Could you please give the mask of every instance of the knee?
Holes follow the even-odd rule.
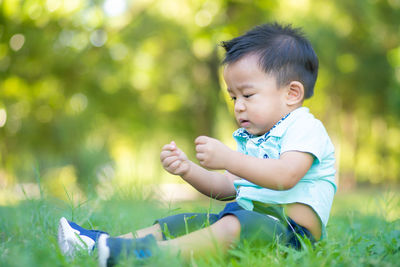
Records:
[[[230,236],[235,239],[239,237],[240,236],[241,226],[239,221],[236,216],[232,215],[226,215],[217,222],[220,222],[220,226],[227,236]]]

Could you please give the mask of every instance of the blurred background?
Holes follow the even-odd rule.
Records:
[[[363,186],[398,186],[400,180],[400,0],[327,1],[319,0],[257,1],[237,0],[0,0],[0,205],[16,203],[25,197],[37,196],[43,191],[50,195],[63,199],[76,195],[84,197],[93,192],[102,196],[112,195],[115,188],[125,188],[137,185],[159,186],[166,191],[172,191],[171,184],[182,183],[179,178],[166,173],[159,162],[159,153],[162,146],[173,140],[194,160],[193,140],[199,135],[208,135],[218,138],[234,149],[235,145],[231,135],[236,128],[231,105],[225,92],[226,88],[221,78],[221,60],[224,53],[218,43],[241,34],[258,24],[275,21],[302,27],[314,46],[320,61],[320,70],[314,97],[304,103],[325,125],[335,145],[340,190],[348,190]]]

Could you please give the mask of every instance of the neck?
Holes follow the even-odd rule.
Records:
[[[290,105],[289,104],[286,108],[287,113],[286,114],[291,112],[303,106],[303,102],[299,102],[301,103]]]

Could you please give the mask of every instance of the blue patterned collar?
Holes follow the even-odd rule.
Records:
[[[260,136],[255,135],[251,134],[244,128],[240,128],[233,133],[234,138],[235,137],[239,137],[247,140],[252,139],[257,143],[261,143],[265,141],[268,138],[271,131],[284,121],[291,113],[292,112],[290,112],[282,118],[266,133]]]

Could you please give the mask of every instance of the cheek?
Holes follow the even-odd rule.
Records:
[[[253,108],[251,112],[255,122],[265,123],[264,122],[273,115],[274,111],[275,108],[272,106],[264,105],[256,108]]]
[[[268,115],[268,113],[266,109],[258,108],[259,109],[255,109],[251,110],[251,114],[254,122],[260,122],[264,120]]]
[[[270,103],[263,102],[260,101],[258,104],[251,107],[253,113],[262,114],[268,113],[272,107]]]

